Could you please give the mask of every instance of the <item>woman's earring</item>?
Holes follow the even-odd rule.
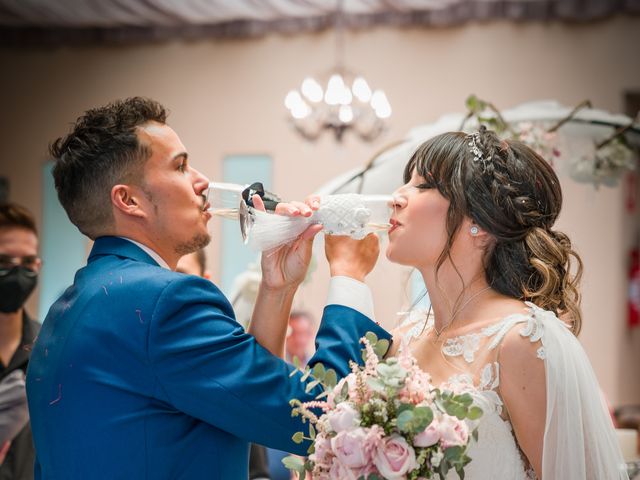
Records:
[[[473,236],[477,236],[479,233],[479,227],[475,225],[474,225],[470,227],[470,234]]]

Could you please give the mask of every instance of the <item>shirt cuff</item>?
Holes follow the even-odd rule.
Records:
[[[371,292],[368,286],[364,283],[350,277],[342,276],[333,276],[330,280],[327,305],[342,305],[353,309],[366,316],[375,322],[373,300]]]

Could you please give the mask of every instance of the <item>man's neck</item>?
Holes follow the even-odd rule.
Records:
[[[16,312],[6,313],[0,312],[0,358],[6,367],[18,346],[19,346],[22,334],[22,329],[23,309],[21,309]]]
[[[175,261],[173,265],[168,262],[165,258],[160,252],[143,241],[138,240],[127,236],[121,236],[121,238],[124,238],[134,243],[141,248],[148,254],[162,267],[170,269],[175,271],[177,261]]]
[[[16,312],[6,313],[0,312],[0,342],[4,342],[5,339],[11,339],[17,337],[21,337],[22,331],[22,327],[23,309],[21,309]]]

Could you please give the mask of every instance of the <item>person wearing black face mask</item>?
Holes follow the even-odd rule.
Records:
[[[31,319],[24,308],[25,303],[35,288],[41,264],[38,254],[38,238],[34,220],[31,214],[24,208],[14,204],[0,205],[0,385],[11,382],[12,388],[0,389],[3,392],[20,392],[19,382],[23,382],[27,367],[32,344],[39,329],[39,323]],[[0,480],[16,479],[25,480],[33,478],[34,460],[34,452],[29,423],[23,427],[25,417],[2,408],[0,422],[2,432],[13,432],[9,438],[0,438]],[[20,398],[11,398],[10,403],[20,406]],[[15,425],[10,424],[21,419],[22,423]]]

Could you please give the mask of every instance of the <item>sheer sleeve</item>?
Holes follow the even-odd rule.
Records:
[[[611,419],[591,365],[583,348],[568,328],[552,313],[533,307],[537,325],[542,328],[542,348],[538,354],[545,362],[547,405],[542,463],[542,479],[561,479],[615,480],[628,479],[623,459]]]

